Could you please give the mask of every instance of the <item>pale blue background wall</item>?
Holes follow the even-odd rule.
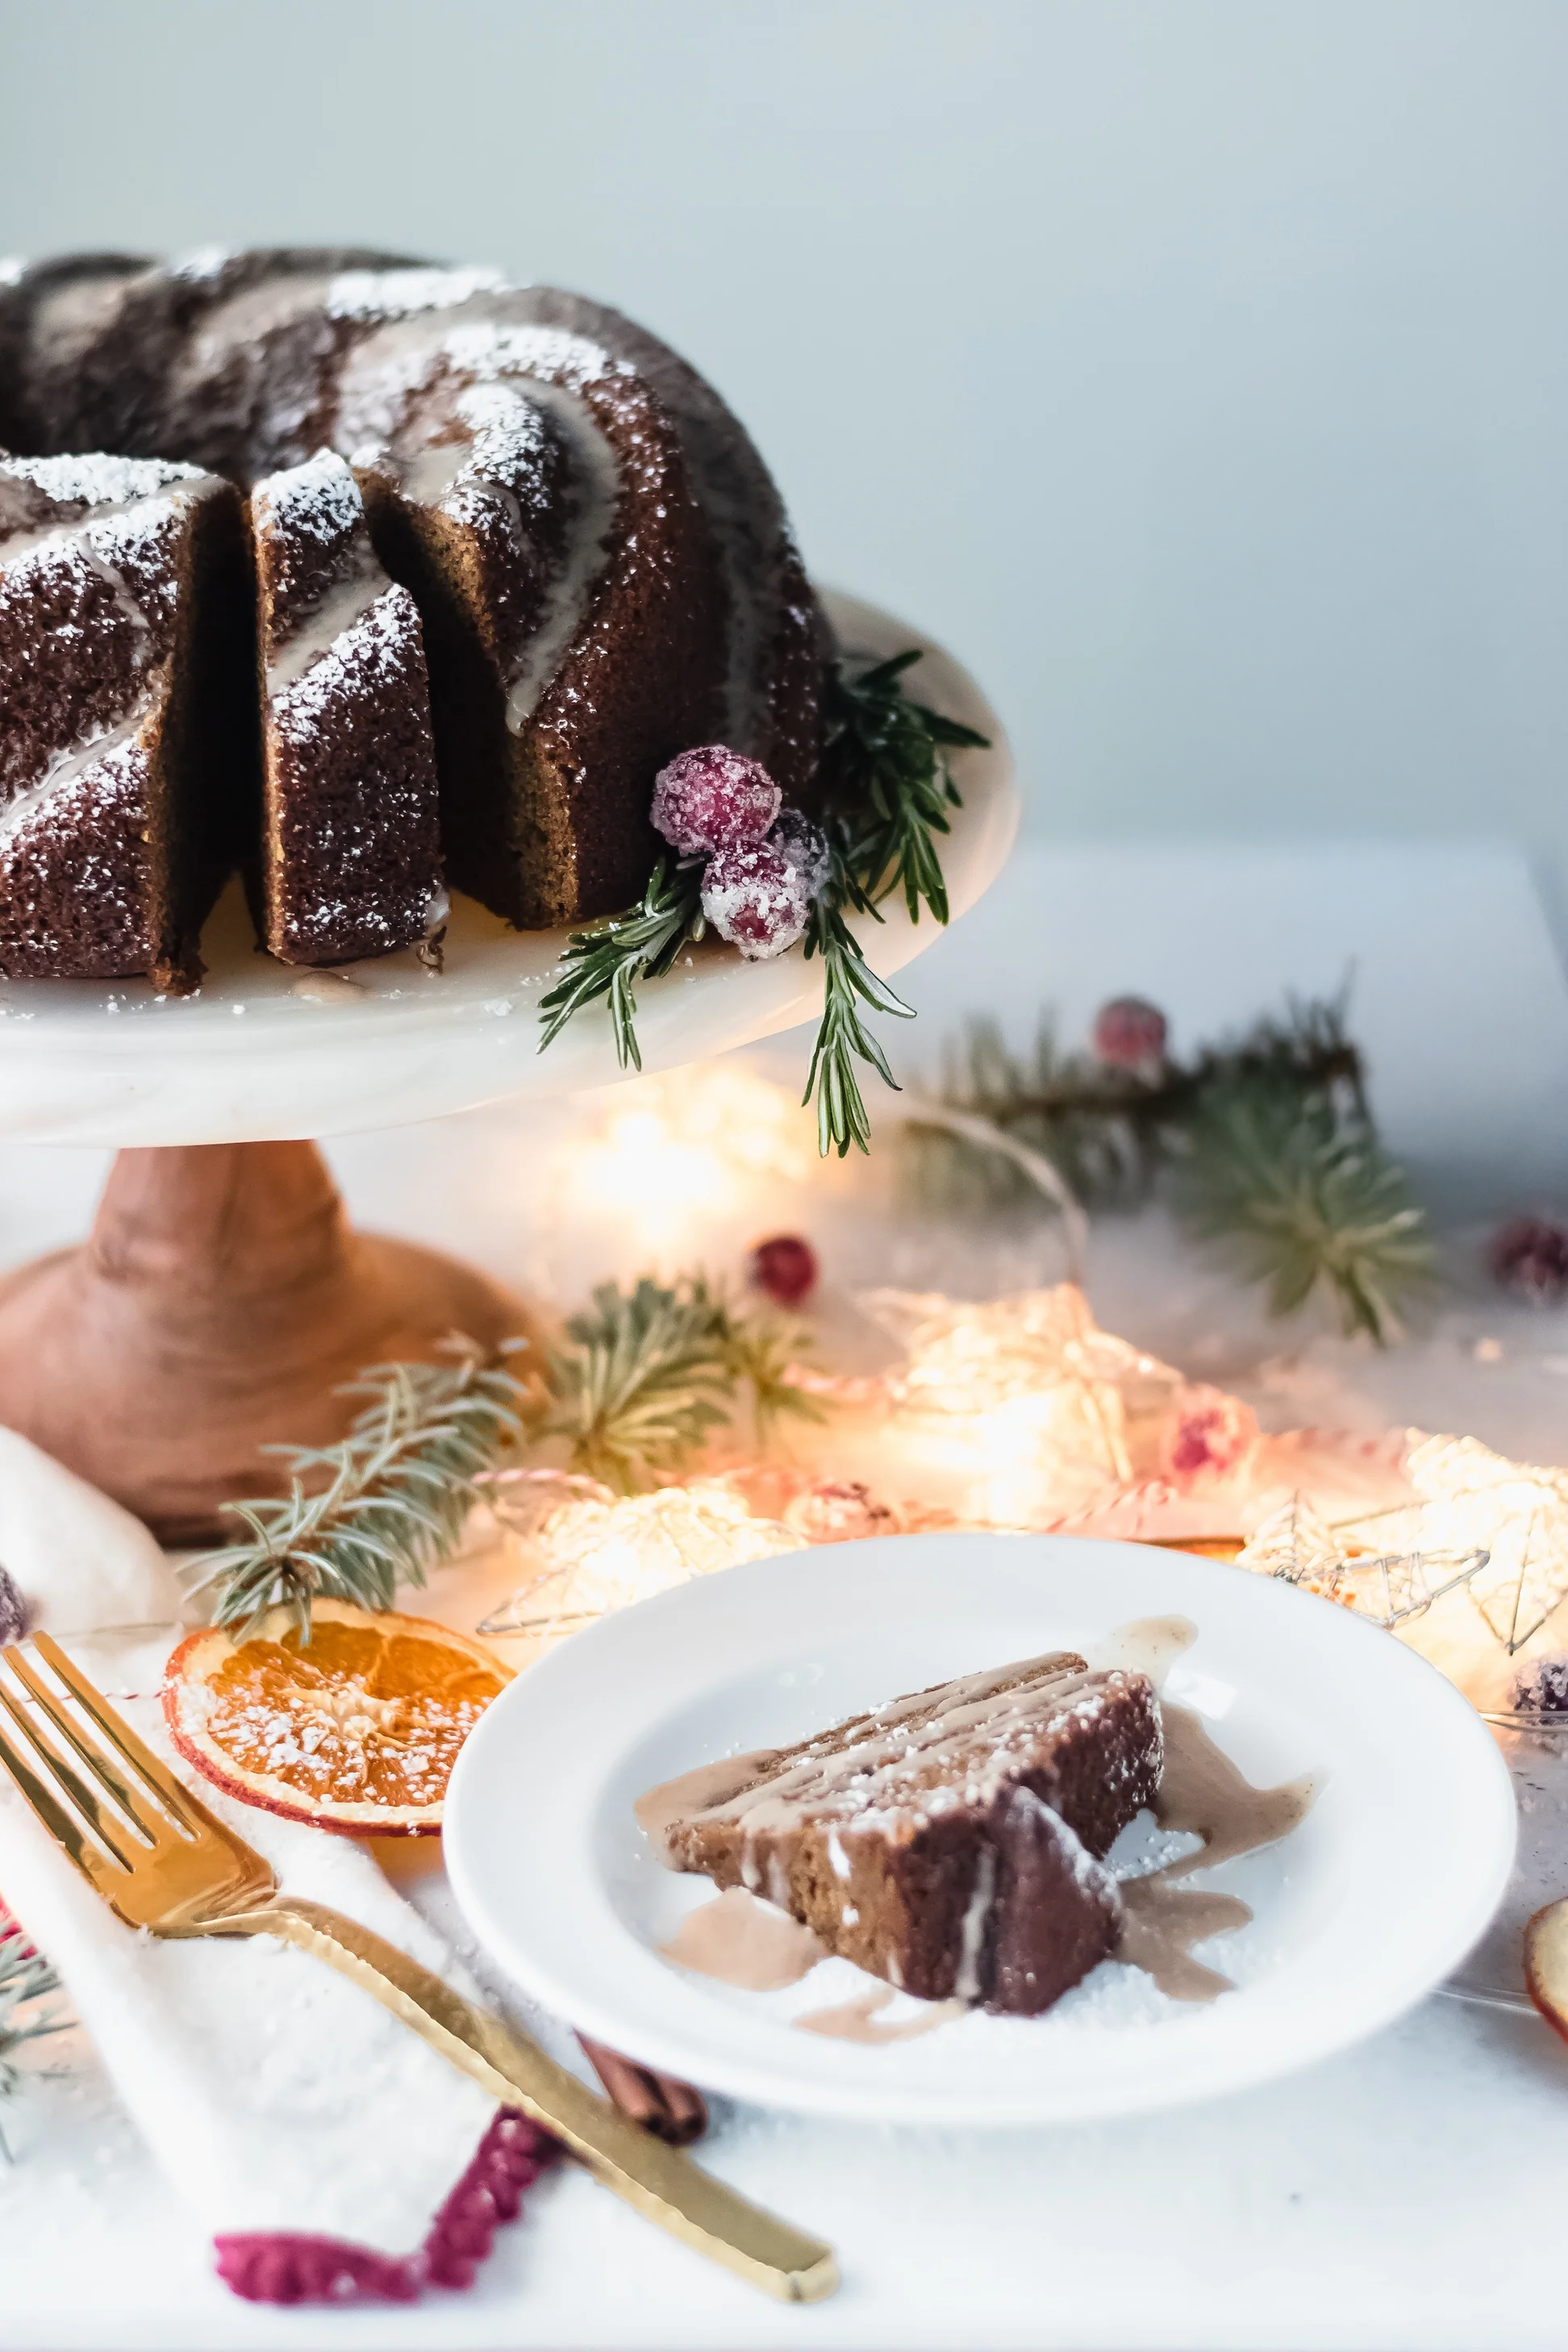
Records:
[[[0,248],[353,237],[481,258],[596,291],[644,317],[707,368],[750,421],[782,479],[815,568],[920,618],[972,659],[1007,716],[1021,751],[1035,825],[1058,835],[1508,834],[1529,843],[1568,902],[1568,7],[1560,0],[1182,0],[1182,5],[863,0],[586,0],[517,5],[12,0],[0,12]]]

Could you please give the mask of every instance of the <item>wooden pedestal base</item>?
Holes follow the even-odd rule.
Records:
[[[432,1361],[455,1332],[488,1349],[531,1328],[521,1305],[468,1267],[416,1245],[353,1232],[320,1153],[306,1141],[121,1150],[86,1245],[32,1263],[0,1282],[0,1418],[139,1515],[167,1543],[209,1542],[234,1529],[218,1516],[224,1501],[283,1489],[279,1461],[258,1451],[268,1442],[319,1445],[341,1437],[359,1403],[333,1392],[366,1365],[395,1359]]]

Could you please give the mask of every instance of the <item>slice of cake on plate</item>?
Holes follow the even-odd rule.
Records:
[[[1158,1789],[1164,1758],[1159,1705],[1149,1677],[1131,1670],[1090,1671],[1077,1654],[1058,1653],[945,1683],[844,1722],[795,1747],[731,1758],[651,1790],[637,1805],[638,1817],[668,1864],[763,1895],[813,1929],[828,1949],[917,1996],[957,1999],[1022,2015],[1042,2011],[1119,1946],[1122,1921],[1121,1895],[1100,1858]]]

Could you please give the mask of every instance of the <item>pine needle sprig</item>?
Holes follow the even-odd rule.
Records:
[[[678,1468],[725,1419],[733,1384],[713,1306],[697,1285],[668,1287],[643,1276],[627,1294],[610,1282],[595,1288],[590,1309],[567,1320],[567,1347],[553,1353],[546,1375],[555,1402],[539,1424],[538,1434],[567,1439],[574,1467],[621,1493],[629,1493]]]
[[[727,1362],[735,1380],[750,1393],[753,1433],[759,1448],[765,1451],[773,1443],[782,1422],[792,1419],[820,1424],[827,1416],[823,1402],[795,1384],[789,1376],[792,1367],[810,1360],[813,1353],[812,1334],[803,1319],[783,1311],[739,1312],[721,1295],[717,1298]]]
[[[1163,1186],[1194,1234],[1232,1244],[1245,1274],[1266,1286],[1273,1314],[1292,1314],[1315,1292],[1334,1301],[1345,1330],[1363,1330],[1385,1345],[1433,1278],[1434,1256],[1424,1213],[1374,1128],[1361,1054],[1347,1031],[1347,992],[1329,1000],[1288,1003],[1284,1015],[1265,1017],[1242,1034],[1151,1070],[1120,1067],[1059,1050],[1049,1021],[1042,1021],[1032,1053],[1015,1053],[994,1022],[976,1022],[947,1059],[939,1097],[966,1116],[963,1134],[910,1118],[907,1170],[922,1208],[970,1211],[1038,1202],[1040,1194],[1002,1148],[979,1148],[975,1131],[985,1129],[1048,1160],[1077,1202],[1096,1209],[1132,1209]]]
[[[702,858],[675,859],[661,856],[637,907],[572,936],[562,958],[567,974],[540,999],[544,1025],[538,1050],[544,1051],[578,1010],[606,996],[620,1068],[642,1067],[636,1031],[636,989],[639,980],[660,978],[670,967],[683,944],[700,941],[707,929],[700,904]]]
[[[519,1442],[524,1432],[527,1401],[521,1381],[500,1366],[470,1355],[451,1365],[393,1364],[371,1368],[346,1392],[369,1399],[343,1442],[327,1448],[268,1448],[289,1457],[291,1488],[287,1497],[249,1500],[226,1506],[247,1530],[246,1538],[197,1559],[186,1570],[195,1591],[216,1590],[216,1622],[243,1637],[268,1608],[288,1607],[303,1643],[310,1640],[311,1601],[319,1595],[374,1610],[390,1608],[399,1582],[423,1584],[430,1569],[455,1549],[477,1493],[476,1481]]]
[[[1316,1291],[1333,1300],[1343,1333],[1365,1332],[1380,1347],[1403,1336],[1403,1313],[1435,1279],[1435,1258],[1424,1215],[1402,1171],[1363,1122],[1346,1127],[1322,1097],[1308,1103],[1255,1093],[1219,1097],[1188,1131],[1188,1156],[1178,1172],[1175,1202],[1195,1236],[1228,1244],[1247,1278],[1266,1286],[1270,1313],[1282,1318],[1300,1310]]]
[[[0,1928],[0,2100],[14,2095],[22,2078],[15,2061],[16,2053],[28,2043],[68,2029],[70,2020],[56,2010],[40,2010],[37,2004],[59,1990],[59,1979],[48,1963],[27,1945],[23,1936],[11,1927]],[[4,2137],[0,2134],[0,2152],[10,2158]]]
[[[551,1401],[532,1433],[566,1440],[573,1468],[625,1495],[681,1472],[714,1432],[729,1421],[742,1387],[749,1390],[759,1442],[763,1442],[784,1414],[819,1418],[820,1406],[784,1378],[788,1366],[806,1353],[805,1329],[790,1318],[742,1313],[699,1274],[668,1286],[644,1276],[626,1292],[612,1282],[596,1286],[588,1310],[567,1320],[563,1341],[546,1367]]]

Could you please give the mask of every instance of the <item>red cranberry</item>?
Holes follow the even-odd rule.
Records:
[[[783,1234],[766,1238],[753,1247],[747,1265],[750,1283],[783,1307],[793,1308],[799,1306],[814,1290],[819,1276],[818,1260],[811,1244],[797,1234]]]
[[[1556,1303],[1568,1295],[1568,1231],[1552,1220],[1523,1215],[1506,1223],[1492,1240],[1489,1255],[1492,1272],[1499,1283],[1537,1304]]]
[[[768,839],[782,850],[801,877],[809,899],[816,899],[828,877],[830,864],[827,838],[820,826],[798,808],[788,804],[783,808]]]
[[[683,855],[699,855],[761,841],[778,816],[782,797],[778,787],[761,764],[720,744],[684,751],[656,777],[651,811],[653,826]]]
[[[784,952],[803,936],[812,902],[802,874],[785,853],[765,840],[719,850],[710,860],[702,878],[701,911],[721,938],[737,946],[747,960],[765,961]]]
[[[1514,1677],[1510,1692],[1510,1704],[1515,1711],[1522,1713],[1561,1715],[1568,1717],[1568,1655],[1554,1654],[1538,1659],[1521,1668]]]
[[[1162,1446],[1162,1468],[1171,1483],[1182,1489],[1206,1476],[1223,1476],[1237,1468],[1258,1441],[1258,1428],[1253,1412],[1242,1401],[1205,1383],[1182,1389],[1176,1399],[1174,1414]]]
[[[1093,1032],[1093,1051],[1100,1063],[1147,1076],[1158,1075],[1165,1064],[1168,1031],[1165,1017],[1156,1006],[1138,997],[1129,996],[1110,1001],[1097,1013]]]

